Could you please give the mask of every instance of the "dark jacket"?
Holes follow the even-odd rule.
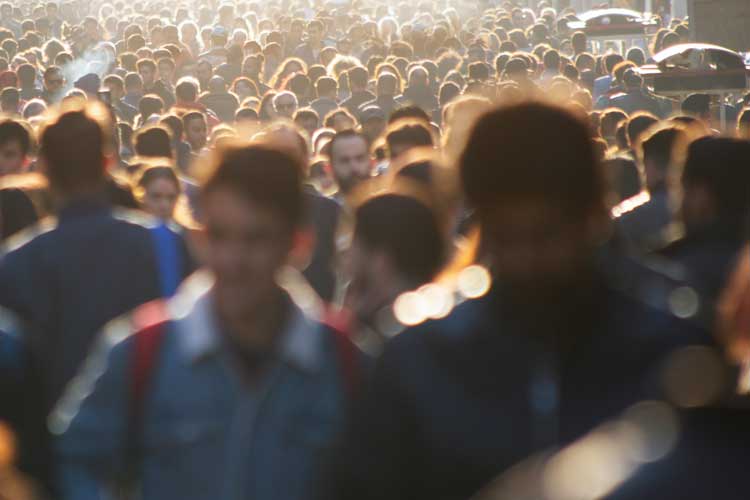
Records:
[[[418,106],[429,114],[440,106],[437,98],[429,87],[407,87],[403,94],[399,99],[399,103],[404,105],[411,104]]]
[[[609,101],[608,106],[621,109],[627,113],[632,114],[639,111],[644,111],[649,112],[660,118],[664,113],[662,107],[659,101],[641,90],[634,90],[625,93],[614,95]]]
[[[468,499],[496,476],[532,454],[575,439],[639,401],[658,397],[658,370],[663,359],[676,347],[705,339],[702,332],[670,314],[666,299],[675,284],[634,264],[626,263],[607,268],[618,272],[615,276],[602,275],[585,300],[569,299],[569,308],[559,308],[554,303],[536,309],[536,314],[522,313],[507,302],[505,292],[495,285],[486,296],[460,305],[445,319],[424,323],[397,336],[386,346],[340,457],[337,485],[332,498],[435,500]]]
[[[209,109],[213,111],[222,122],[232,123],[234,120],[234,115],[240,104],[236,96],[228,92],[221,92],[217,93],[206,93],[198,100]]]
[[[341,106],[349,111],[353,116],[357,117],[359,107],[364,103],[375,99],[375,95],[368,91],[363,91],[361,92],[353,93],[349,98],[341,102]]]
[[[341,207],[337,202],[318,193],[314,188],[307,186],[305,192],[310,212],[310,222],[315,233],[315,245],[309,265],[304,271],[304,275],[313,288],[324,301],[331,302],[334,296],[336,282],[334,268],[334,262],[336,254],[336,245],[335,238],[341,211]]]
[[[338,103],[333,99],[322,97],[315,100],[311,102],[310,107],[318,114],[321,124],[323,123],[326,116],[331,112],[339,108]]]
[[[28,417],[20,431],[22,443],[22,465],[32,474],[45,480],[48,472],[44,420],[85,358],[98,332],[111,320],[146,302],[161,296],[160,277],[149,219],[129,212],[111,210],[106,203],[92,199],[72,202],[61,210],[57,221],[45,219],[33,231],[34,237],[0,257],[0,305],[14,312],[25,325],[25,343],[30,359],[27,396],[23,401]],[[182,241],[183,276],[193,269]]]

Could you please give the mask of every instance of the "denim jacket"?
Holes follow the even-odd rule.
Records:
[[[83,500],[108,497],[107,486],[134,461],[128,450],[136,449],[141,498],[147,500],[237,499],[241,498],[291,500],[311,498],[316,490],[315,483],[345,419],[346,397],[331,330],[310,318],[296,305],[281,339],[278,359],[259,384],[247,384],[219,334],[212,308],[211,279],[193,278],[169,304],[170,319],[160,351],[158,365],[151,378],[142,416],[141,432],[134,433],[128,421],[132,376],[131,355],[133,343],[127,318],[111,323],[101,341],[101,347],[87,361],[81,375],[74,380],[49,422],[52,432],[57,435],[56,448],[60,460],[61,484],[65,498]]]

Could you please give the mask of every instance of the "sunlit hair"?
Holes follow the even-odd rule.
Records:
[[[307,73],[307,66],[305,62],[298,58],[291,57],[286,59],[280,66],[269,82],[270,86],[275,89],[280,89],[281,85],[287,76],[297,71],[293,71],[289,69],[292,64],[297,64],[301,68],[301,72]]]

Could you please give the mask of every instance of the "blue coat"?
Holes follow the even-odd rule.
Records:
[[[168,322],[156,369],[151,376],[140,433],[130,425],[133,341],[127,318],[111,324],[95,354],[87,361],[85,369],[50,419],[52,431],[59,435],[56,448],[61,464],[63,498],[78,500],[105,498],[106,486],[127,468],[133,446],[141,462],[135,474],[140,481],[143,500],[190,500],[219,499],[300,500],[313,497],[330,449],[344,424],[348,402],[332,332],[294,306],[281,340],[278,357],[258,384],[248,384],[215,322],[209,283],[198,274],[170,304],[174,319]]]
[[[372,382],[341,454],[333,499],[454,500],[470,498],[499,474],[533,454],[574,440],[637,402],[659,396],[659,371],[662,361],[676,347],[706,340],[701,330],[671,314],[668,298],[680,285],[634,264],[621,262],[607,265],[615,276],[603,275],[592,296],[561,311],[553,303],[526,313],[511,305],[501,285],[495,285],[485,297],[463,303],[444,320],[430,321],[401,333],[390,342],[375,370]]]

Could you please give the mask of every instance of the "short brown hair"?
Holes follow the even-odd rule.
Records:
[[[303,169],[297,158],[278,149],[262,144],[252,144],[250,145],[230,145],[218,153],[215,167],[202,189],[202,196],[218,189],[229,190],[252,202],[268,208],[281,215],[290,228],[296,228],[301,224],[303,215],[303,199],[302,176]]]
[[[40,136],[40,157],[44,159],[46,166],[46,174],[53,188],[65,192],[94,187],[102,182],[105,176],[105,165],[104,156],[111,151],[111,128],[108,111],[99,103],[85,104],[72,99],[61,111],[60,115],[44,128]]]

